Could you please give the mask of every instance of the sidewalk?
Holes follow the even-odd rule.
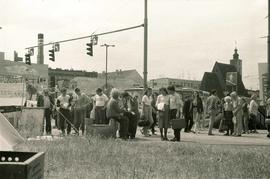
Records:
[[[257,134],[254,133],[250,134],[244,134],[243,133],[241,137],[228,136],[224,136],[224,133],[219,133],[217,129],[213,130],[213,136],[209,136],[207,133],[209,132],[205,129],[198,134],[181,132],[181,142],[189,142],[205,144],[209,144],[228,145],[241,145],[262,146],[270,146],[270,139],[266,137],[268,131],[264,130],[259,130]],[[148,137],[144,137],[138,130],[137,135],[138,141],[161,142],[160,139],[160,135],[158,131],[156,135]],[[173,130],[169,129],[168,132],[168,138],[171,139],[173,138]]]

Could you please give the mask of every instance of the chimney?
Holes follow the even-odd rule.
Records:
[[[44,64],[44,52],[43,54],[44,50],[44,45],[43,47],[44,39],[44,35],[40,33],[39,35],[38,33],[38,51],[37,60],[37,64]]]

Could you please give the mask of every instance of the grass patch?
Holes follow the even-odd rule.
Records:
[[[69,137],[62,140],[50,141],[29,141],[24,144],[18,146],[16,150],[25,151],[45,151],[45,178],[73,178],[77,179],[84,178],[155,178],[270,178],[270,152],[269,147],[263,146],[258,147],[250,146],[222,145],[208,145],[193,143],[150,142],[134,141],[136,142],[126,141],[120,141],[112,139],[101,139],[94,137],[90,138],[90,144],[85,138],[77,137]]]

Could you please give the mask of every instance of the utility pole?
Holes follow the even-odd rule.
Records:
[[[106,65],[105,80],[105,85],[106,91],[108,88],[107,76],[108,70],[107,72],[108,64],[108,47],[115,47],[115,45],[112,45],[104,44],[100,46],[102,47],[106,47]]]
[[[147,0],[145,0],[144,7],[144,11],[145,9],[144,14],[144,73],[143,71],[144,77],[144,89],[148,88],[147,87],[147,73],[148,75],[147,68],[147,64],[148,48],[148,24],[147,9]]]
[[[268,29],[267,44],[267,54],[268,70],[268,80],[267,78],[268,86],[267,84],[268,89],[268,91],[267,89],[268,93],[267,96],[270,97],[269,90],[270,92],[270,0],[268,0]]]

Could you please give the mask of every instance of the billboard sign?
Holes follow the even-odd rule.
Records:
[[[227,72],[226,77],[226,84],[232,86],[236,86],[237,84],[237,72]]]

